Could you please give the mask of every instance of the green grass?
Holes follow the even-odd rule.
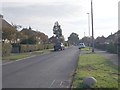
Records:
[[[93,53],[95,54],[89,53],[90,54],[86,53],[88,54],[84,54],[79,57],[78,66],[76,71],[76,75],[75,75],[73,83],[73,87],[77,88],[81,88],[83,87],[83,83],[82,83],[84,78],[88,76],[92,76],[96,78],[97,82],[94,86],[91,87],[94,88],[118,88],[118,70],[117,66],[113,65],[111,62],[101,55],[97,54]]]
[[[32,52],[22,53],[16,54],[12,54],[9,56],[2,57],[2,60],[16,60],[21,59],[35,55],[37,55],[49,53],[51,52],[51,49],[48,49],[44,50],[36,51]]]
[[[86,47],[81,49],[83,51],[90,51],[91,49],[91,47]]]
[[[28,57],[31,55],[28,53],[21,53],[19,54],[12,54],[9,56],[3,57],[2,60],[16,60]]]

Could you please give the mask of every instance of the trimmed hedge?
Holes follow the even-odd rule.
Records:
[[[103,50],[106,50],[107,48],[107,44],[103,44],[95,43],[95,48]]]
[[[45,44],[31,45],[21,44],[19,48],[20,48],[20,52],[22,53],[27,52],[31,52],[41,50],[48,49],[52,49],[53,48],[53,44]],[[12,52],[12,48],[13,48],[11,44],[9,43],[3,43],[2,46],[2,56],[10,56],[11,52]]]
[[[113,53],[117,54],[117,44],[115,43],[111,43],[107,45],[107,52]]]
[[[120,58],[120,34],[118,34],[118,46],[117,44],[118,48],[118,55]],[[119,30],[119,32],[120,32],[120,31]]]
[[[108,52],[117,54],[117,44],[116,43],[112,43],[112,42],[108,44],[103,44],[95,43],[95,48],[103,50]]]
[[[24,53],[22,52],[28,52],[36,50],[36,47],[33,45],[21,45],[20,48],[20,52]]]
[[[9,56],[11,53],[12,49],[12,45],[9,43],[3,43],[2,46],[2,56]]]
[[[53,48],[53,44],[44,44],[32,45],[27,45],[21,44],[20,49],[20,51],[21,53],[26,52],[38,51],[39,50],[49,49]]]

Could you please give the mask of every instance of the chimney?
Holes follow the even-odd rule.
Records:
[[[0,14],[0,18],[3,18],[3,15]]]

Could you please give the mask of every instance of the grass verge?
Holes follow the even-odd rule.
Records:
[[[93,53],[87,53],[87,50],[86,53],[82,54],[79,58],[78,65],[76,72],[76,74],[74,78],[73,84],[73,88],[83,88],[83,83],[82,83],[84,78],[88,76],[92,76],[96,78],[97,82],[94,86],[91,87],[94,88],[118,88],[118,67],[112,64],[111,62],[101,55]]]
[[[47,49],[45,50],[37,51],[25,53],[11,54],[10,56],[2,57],[2,60],[16,60],[25,58],[35,55],[37,55],[49,53],[51,52],[51,49]]]

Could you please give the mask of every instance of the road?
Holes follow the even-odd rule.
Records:
[[[79,49],[76,47],[71,47],[62,51],[52,52],[51,53],[37,56],[27,59],[14,62],[3,65],[2,68],[3,72],[2,73],[2,78],[3,88],[62,88],[60,87],[68,88],[70,84],[73,72],[75,69],[77,64],[77,60],[79,55]]]

